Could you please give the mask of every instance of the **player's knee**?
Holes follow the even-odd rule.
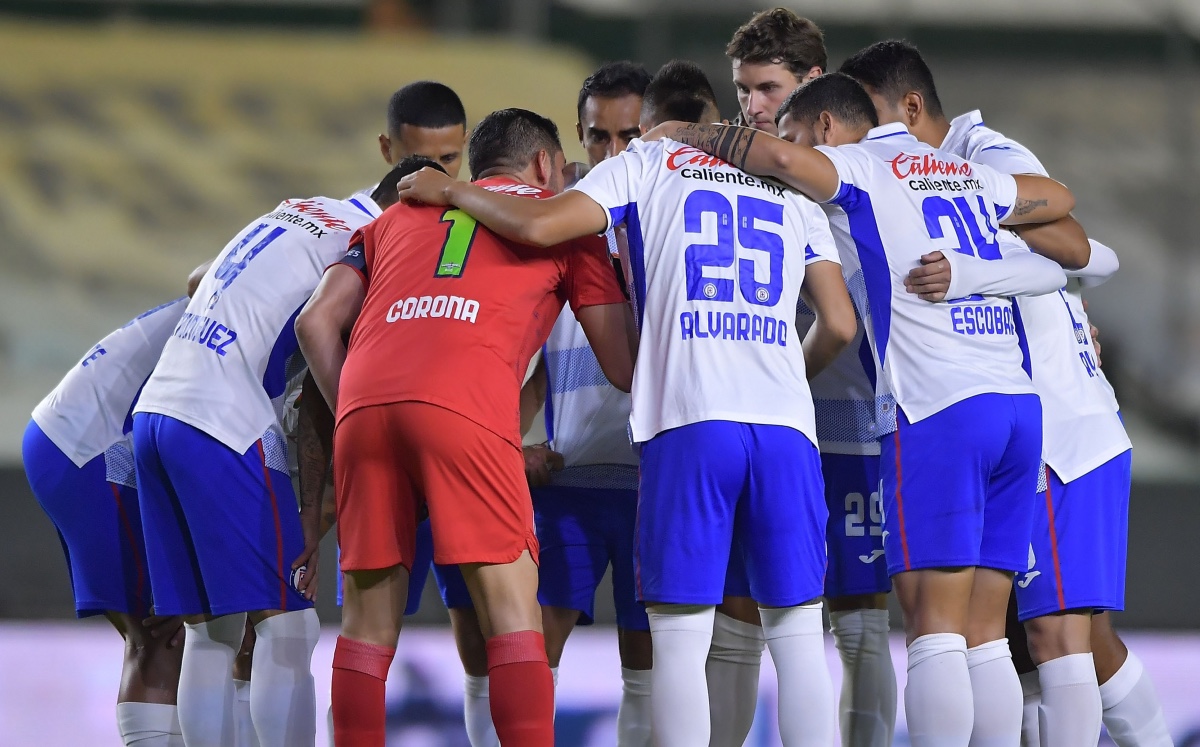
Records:
[[[1087,653],[1091,650],[1091,635],[1090,614],[1070,611],[1065,613],[1049,615],[1031,619],[1025,623],[1029,653],[1035,663],[1039,665],[1051,660],[1074,654]]]
[[[653,665],[653,649],[650,631],[618,629],[619,654],[623,668],[634,670],[650,670]]]

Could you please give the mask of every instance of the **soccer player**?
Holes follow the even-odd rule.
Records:
[[[892,744],[896,715],[897,687],[888,639],[887,594],[890,584],[883,555],[881,502],[878,486],[879,462],[878,423],[894,423],[896,406],[890,395],[875,398],[874,365],[864,330],[827,369],[811,380],[829,519],[827,530],[828,561],[825,588],[832,632],[844,666],[839,710],[842,744],[846,747],[885,747]],[[827,58],[822,32],[813,22],[783,8],[760,12],[736,31],[727,48],[739,94],[742,121],[761,131],[776,135],[775,115],[786,97],[798,86],[825,72]],[[730,598],[719,608],[708,669],[715,747],[741,747],[751,727],[756,705],[763,639],[754,601],[740,596]],[[863,274],[854,263],[848,263],[846,281],[861,320],[868,317]],[[731,573],[729,593],[744,594],[744,574]],[[808,309],[803,308],[802,317],[812,320]]]
[[[548,251],[513,250],[460,210],[397,206],[357,236],[343,265],[332,267],[296,327],[326,400],[336,403],[335,464],[342,568],[347,582],[342,634],[335,649],[333,691],[335,734],[340,746],[384,744],[384,686],[402,622],[399,601],[404,599],[415,538],[415,517],[422,503],[428,507],[437,563],[460,565],[487,639],[492,716],[501,744],[534,747],[553,744],[553,691],[537,598],[537,543],[520,445],[518,397],[527,362],[546,337],[565,300],[570,302],[606,375],[619,389],[628,389],[632,373],[631,318],[602,242],[598,240]],[[529,111],[508,109],[489,114],[473,131],[469,148],[471,173],[485,188],[528,197],[544,197],[562,189],[565,160],[554,123]],[[348,351],[340,337],[353,324]]]
[[[417,81],[401,88],[394,93],[389,101],[387,112],[387,132],[377,136],[381,154],[388,165],[394,165],[407,156],[420,156],[436,162],[451,175],[457,176],[461,168],[466,141],[466,118],[464,106],[457,94],[446,85],[433,81]]]
[[[166,619],[151,617],[151,593],[129,434],[131,411],[166,342],[188,303],[185,297],[145,312],[98,342],[34,410],[22,442],[22,460],[33,493],[58,530],[66,554],[78,617],[104,614],[125,640],[125,654],[116,711],[123,743],[152,747],[183,747],[175,703],[182,649],[173,638],[182,621],[177,617]]]
[[[825,220],[817,207],[780,185],[754,178],[692,148],[667,142],[633,145],[619,156],[602,163],[565,195],[539,203],[526,203],[440,178],[428,169],[402,182],[401,197],[457,205],[509,239],[542,246],[626,224],[641,336],[631,419],[633,440],[641,444],[637,553],[639,596],[647,604],[654,645],[651,706],[656,745],[707,745],[711,732],[706,718],[708,692],[704,669],[734,539],[739,541],[780,680],[780,731],[786,745],[828,745],[833,735],[833,694],[823,652],[820,594],[825,562],[823,537],[826,517],[805,364],[819,370],[854,336],[855,319]],[[700,89],[711,87],[695,66],[672,62],[655,76],[643,101],[643,123],[684,112],[697,119],[715,119],[716,109]],[[802,344],[794,332],[795,309],[803,282],[819,322]],[[685,77],[693,81],[691,91],[678,84]]]
[[[893,394],[900,409],[895,430],[880,441],[887,563],[904,612],[909,645],[909,678],[904,698],[913,745],[968,745],[975,722],[966,649],[1003,639],[1005,614],[1013,573],[1024,569],[1033,508],[1028,486],[1036,482],[1040,448],[1040,406],[1024,367],[1016,317],[1008,300],[973,295],[944,304],[928,303],[905,288],[909,269],[936,248],[954,246],[961,264],[980,266],[1000,281],[1011,264],[1039,268],[1027,292],[1053,292],[1066,278],[1055,263],[1027,252],[1003,258],[996,236],[999,223],[1057,221],[1073,208],[1073,197],[1063,186],[1043,177],[1011,177],[925,146],[898,124],[879,127],[872,100],[854,79],[838,74],[820,77],[794,92],[780,112],[779,131],[794,144],[741,128],[670,124],[650,135],[678,138],[765,176],[775,177],[836,208],[830,219],[844,259],[856,258],[863,269],[870,312],[868,329],[882,390]],[[991,685],[1001,692],[1016,687],[1019,714],[1020,692],[1012,662],[997,654]],[[815,149],[802,142],[842,146]],[[946,439],[954,439],[955,451],[945,452]]]
[[[732,62],[733,79],[738,95],[740,124],[774,135],[776,131],[775,116],[785,98],[798,86],[824,73],[827,67],[827,56],[822,32],[815,23],[783,7],[757,12],[749,21],[737,29],[726,48],[726,54]]]
[[[1113,392],[1099,366],[1078,284],[1048,295],[1017,299],[1028,338],[1033,380],[1043,405],[1043,473],[1039,475],[1037,508],[1028,570],[1018,577],[1015,590],[1019,621],[1024,622],[1036,671],[1021,674],[1027,702],[1023,731],[1028,743],[1068,747],[1096,744],[1103,710],[1115,741],[1122,745],[1170,745],[1170,740],[1153,688],[1136,658],[1128,653],[1107,623],[1093,624],[1094,615],[1123,608],[1131,449]],[[847,60],[841,69],[860,81],[872,97],[882,121],[902,121],[922,141],[1006,173],[1047,175],[1043,166],[1026,147],[987,127],[977,110],[948,121],[943,112],[930,71],[915,46],[894,40],[873,44]],[[1090,254],[1066,258],[1081,269],[1067,271],[1086,285],[1100,284],[1118,269],[1116,254],[1093,241]],[[1129,663],[1128,685],[1102,689],[1096,677],[1098,667],[1114,673]],[[1033,250],[1044,252],[1045,231],[1023,233]],[[1093,638],[1108,639],[1093,652]],[[1002,241],[1021,241],[1002,233]]]
[[[526,460],[559,460],[560,470],[541,472],[540,485],[530,481],[540,551],[539,590],[549,663],[556,675],[565,643],[576,624],[592,624],[595,592],[608,567],[612,566],[613,596],[617,614],[617,631],[623,688],[617,719],[618,747],[647,747],[650,743],[649,687],[653,661],[648,618],[635,590],[634,551],[637,503],[638,459],[626,432],[632,402],[628,394],[615,389],[605,378],[583,330],[569,308],[564,308],[546,340],[542,361],[525,388],[544,392],[548,446],[526,447]],[[591,167],[624,151],[630,141],[639,136],[642,99],[651,78],[643,67],[629,62],[606,63],[585,80],[579,94],[577,131]],[[611,254],[616,254],[616,234],[606,234]]]
[[[312,744],[315,738],[314,687],[309,665],[320,627],[310,601],[298,591],[290,564],[307,546],[289,477],[279,411],[287,383],[303,371],[292,322],[318,283],[323,269],[342,255],[352,230],[374,219],[393,198],[395,175],[381,183],[373,198],[360,195],[345,201],[319,197],[286,201],[245,228],[218,255],[171,335],[134,411],[133,427],[142,520],[156,612],[185,615],[187,631],[179,690],[179,717],[188,746],[228,745],[233,741],[235,688],[230,670],[243,638],[246,612],[256,629],[249,703],[257,737],[263,747]]]

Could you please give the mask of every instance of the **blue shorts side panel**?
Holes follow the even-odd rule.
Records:
[[[565,487],[545,487],[532,489],[536,527],[540,548],[539,583],[539,601],[542,605],[578,610],[581,614],[578,624],[588,625],[593,623],[595,593],[609,564],[613,569],[613,591],[618,627],[632,630],[649,630],[644,606],[637,598],[633,563],[637,508],[637,491],[630,490]]]
[[[406,617],[416,614],[419,610],[424,589],[428,578],[433,556],[432,534],[428,518],[417,526],[416,552],[409,580],[408,594],[404,613]],[[343,606],[344,600],[344,587],[343,574],[340,569],[340,547],[338,553],[339,561],[337,575],[337,593],[336,600],[339,607]]]
[[[638,515],[637,556],[639,598],[644,601],[710,605],[719,603],[724,595],[735,531],[744,552],[746,573],[752,597],[767,606],[791,606],[822,595],[825,565],[824,533],[827,517],[817,449],[801,432],[785,427],[706,420],[664,432],[643,445]]]
[[[822,454],[821,458],[829,520],[827,526],[827,541],[829,564],[825,582],[825,596],[830,598],[890,592],[891,586],[884,557],[882,504],[879,481],[879,457],[875,455]]]
[[[1098,611],[1121,611],[1124,605],[1132,451],[1126,451],[1092,471],[1068,483],[1062,483],[1054,472],[1047,467],[1048,490],[1038,495],[1034,516],[1034,526],[1027,570],[1017,575],[1015,592],[1019,618],[1023,621],[1064,610],[1091,609]]]
[[[268,468],[261,441],[239,455],[204,432],[165,415],[138,413],[134,419],[134,445],[156,614],[228,614],[247,611],[307,609],[313,605],[296,592],[291,582],[291,564],[304,546],[294,492],[287,474]]]
[[[901,411],[896,432],[881,439],[881,472],[885,526],[884,544],[889,574],[925,568],[978,566],[1013,572],[1025,570],[1041,446],[1041,406],[1036,395],[983,394],[964,400],[914,424]]]
[[[43,432],[35,422],[30,421],[23,435],[22,460],[33,494],[58,531],[66,557],[74,594],[77,616],[83,617],[111,611],[126,613],[140,618],[148,615],[151,603],[150,585],[137,490],[108,482],[104,454],[97,456],[82,467],[76,466]]]

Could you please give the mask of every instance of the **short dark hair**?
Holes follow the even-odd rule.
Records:
[[[387,113],[387,122],[388,134],[394,137],[398,135],[402,124],[423,128],[438,129],[455,125],[466,126],[466,116],[464,107],[458,95],[446,85],[432,81],[418,81],[402,87],[393,94],[389,102]]]
[[[908,41],[894,39],[875,43],[857,52],[841,65],[840,72],[848,74],[883,97],[890,103],[895,104],[907,93],[915,91],[924,98],[926,110],[933,116],[944,116],[931,71],[916,47]]]
[[[397,185],[405,177],[426,167],[431,167],[445,174],[446,170],[438,163],[428,158],[421,156],[409,156],[399,160],[388,172],[374,189],[369,197],[380,206],[386,206],[394,203],[398,200],[397,191]]]
[[[784,115],[789,115],[796,121],[805,124],[815,121],[822,112],[828,112],[847,124],[874,127],[878,125],[878,116],[872,101],[861,84],[853,78],[842,73],[829,73],[812,80],[793,91],[784,101],[776,115],[776,125]]]
[[[609,98],[617,98],[628,95],[644,96],[647,87],[651,81],[651,77],[643,65],[629,61],[617,61],[603,64],[585,80],[579,92],[577,104],[577,115],[582,121],[582,113],[587,100],[592,97]]]
[[[822,31],[815,23],[785,8],[776,8],[756,13],[749,21],[736,30],[726,49],[726,55],[733,60],[743,63],[758,64],[783,64],[787,70],[798,78],[803,78],[814,66],[827,71],[828,59]]]
[[[472,179],[478,179],[483,172],[499,167],[523,170],[542,149],[552,153],[563,150],[557,126],[550,119],[524,109],[509,108],[493,112],[486,117],[473,129],[468,143],[469,167]]]
[[[672,120],[691,122],[699,122],[707,105],[717,107],[716,93],[703,70],[698,64],[685,60],[672,60],[660,68],[645,91],[642,108],[642,120],[656,124]]]

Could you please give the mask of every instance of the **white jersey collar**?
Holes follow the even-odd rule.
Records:
[[[868,133],[864,141],[872,141],[881,140],[887,138],[894,138],[915,140],[904,124],[900,122],[896,122],[872,128]]]
[[[949,129],[939,149],[946,152],[958,154],[966,152],[966,143],[972,130],[984,124],[982,115],[979,110],[972,110],[951,120]]]
[[[368,194],[359,192],[344,201],[348,204],[367,215],[373,219],[378,218],[383,212],[381,208],[372,200]]]

